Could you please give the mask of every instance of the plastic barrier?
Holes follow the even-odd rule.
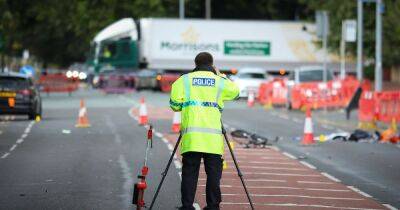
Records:
[[[356,78],[349,76],[342,80],[336,79],[326,83],[320,82],[309,82],[296,84],[288,90],[285,79],[276,79],[262,84],[259,89],[259,101],[261,104],[274,105],[282,105],[287,103],[288,95],[290,95],[290,101],[292,109],[301,109],[308,106],[314,109],[325,108],[339,108],[347,106],[360,84]],[[370,83],[367,81],[361,84],[364,90],[370,90]],[[287,94],[289,90],[291,94]]]
[[[171,91],[171,89],[173,82],[174,82],[181,76],[178,74],[163,74],[161,77],[160,83],[161,91],[163,92],[167,92]]]
[[[400,121],[400,91],[385,91],[383,92],[379,92],[375,93],[376,95],[376,106],[377,120],[387,123],[393,122],[391,121],[394,120],[398,122]]]
[[[48,94],[51,92],[66,92],[70,93],[77,90],[78,88],[79,81],[67,78],[64,74],[46,74],[48,75],[43,75],[39,77],[38,83],[40,86],[41,91],[45,92]]]
[[[359,102],[358,119],[359,117],[359,125],[358,127],[362,129],[374,129],[377,127],[376,126],[375,122],[377,117],[376,118],[375,100],[375,96],[374,92],[370,91],[364,91],[361,95]]]

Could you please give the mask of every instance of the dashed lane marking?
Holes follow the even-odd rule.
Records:
[[[295,156],[289,153],[285,152],[283,152],[284,155],[292,159],[297,159]]]
[[[15,144],[14,144],[10,147],[9,152],[7,152],[1,156],[1,159],[4,159],[8,157],[11,153],[13,151],[16,149],[18,144],[21,144],[31,131],[32,126],[34,125],[35,121],[30,121],[30,122],[25,129],[24,132],[19,139],[17,139]],[[10,119],[12,119],[11,117]]]
[[[347,187],[355,192],[360,194],[366,197],[371,198],[372,198],[372,196],[364,192],[353,186],[347,186]]]
[[[9,150],[10,152],[14,150],[15,150],[15,149],[17,146],[17,144],[14,144]]]
[[[383,206],[384,206],[390,210],[398,210],[398,208],[391,206],[393,205],[387,204],[383,204]]]
[[[8,153],[6,153],[2,156],[0,157],[3,159],[10,155],[10,153],[6,152]]]
[[[307,163],[309,162],[304,161],[300,161],[300,163],[306,166],[311,169],[315,169],[313,170],[317,169],[314,165]]]
[[[326,177],[335,182],[342,182],[340,180],[333,176],[325,172],[321,172],[322,175]]]
[[[335,197],[317,196],[297,195],[292,195],[278,194],[274,195],[270,194],[251,194],[252,197],[285,197],[304,198],[316,199],[329,200],[346,200],[359,201],[366,200],[363,198],[357,198],[339,197]],[[244,194],[234,194],[229,193],[225,194],[222,194],[222,196],[234,196],[241,195],[241,196]],[[205,195],[204,193],[203,195]]]
[[[259,206],[268,206],[287,207],[293,207],[312,208],[321,208],[334,209],[353,210],[381,210],[379,209],[367,208],[347,207],[337,207],[329,205],[330,206],[315,204],[304,204],[284,203],[254,203],[254,205]],[[221,202],[221,205],[249,205],[248,203],[230,202]]]
[[[162,133],[159,132],[155,132],[155,136],[159,137],[157,138],[162,138],[163,137]]]

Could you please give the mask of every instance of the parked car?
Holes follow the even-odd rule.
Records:
[[[289,109],[293,108],[292,107],[292,91],[293,87],[299,84],[306,83],[319,83],[320,86],[325,86],[327,85],[323,83],[324,78],[323,77],[324,73],[323,68],[322,66],[304,66],[297,68],[292,72],[289,75],[289,77],[286,83],[287,89],[287,98],[286,107]],[[332,71],[328,70],[327,71],[327,81],[331,81],[334,77]]]
[[[265,82],[267,79],[266,71],[264,69],[256,68],[241,68],[243,69],[239,69],[236,75],[231,76],[231,78],[238,86],[240,91],[239,96],[240,97],[247,97],[250,91],[254,92],[256,96],[258,95],[259,85],[260,87],[261,83]]]
[[[41,117],[42,113],[42,107],[40,95],[39,90],[35,86],[31,78],[27,76],[22,74],[12,73],[0,73],[0,114],[9,114],[24,115],[28,115],[29,119],[32,120],[36,118],[37,116]]]
[[[144,89],[148,89],[159,90],[160,88],[161,72],[156,70],[144,69],[139,71],[138,71],[136,75],[136,79],[135,88],[138,90]]]

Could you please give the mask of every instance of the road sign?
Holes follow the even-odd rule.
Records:
[[[344,37],[346,42],[355,42],[356,40],[356,30],[357,24],[356,20],[345,20],[344,23],[344,28],[345,32],[344,33]]]

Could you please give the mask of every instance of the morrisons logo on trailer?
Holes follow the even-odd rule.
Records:
[[[184,42],[181,42],[161,41],[161,45],[160,46],[161,50],[180,51],[189,52],[208,51],[217,52],[219,51],[219,47],[218,43],[199,43],[198,41],[199,35],[195,30],[193,27],[190,27],[180,35],[183,41]]]

